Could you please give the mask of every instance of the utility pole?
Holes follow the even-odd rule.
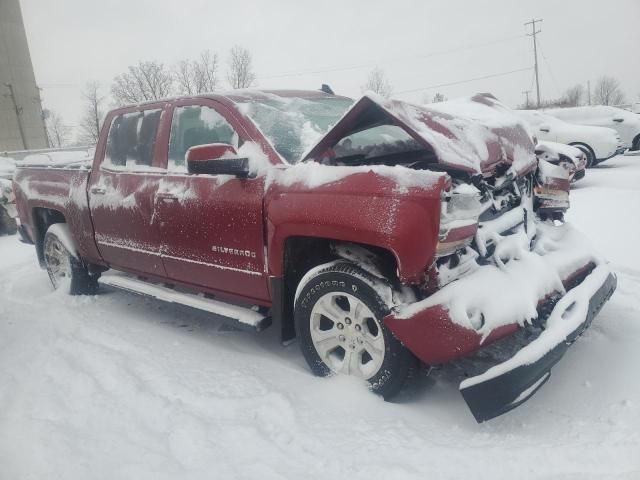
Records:
[[[522,94],[524,94],[526,97],[525,103],[525,107],[528,109],[530,105],[529,100],[529,94],[532,92],[529,90],[525,91],[523,91]]]
[[[532,33],[526,36],[532,36],[533,40],[534,52],[534,64],[536,85],[537,103],[537,107],[540,108],[541,101],[540,98],[539,75],[538,70],[537,47],[536,35],[542,31],[540,30],[536,30],[536,23],[540,23],[544,20],[540,19],[532,19],[531,21],[524,24],[525,26],[532,25]]]
[[[45,135],[46,144],[47,148],[51,148],[51,143],[47,126],[46,120],[47,116],[43,107],[42,102],[42,98],[40,93],[42,89],[36,85],[36,90],[37,94],[34,101],[38,102],[40,109],[42,122]]]
[[[10,83],[5,83],[5,85],[9,90],[9,95],[12,101],[14,108],[16,116],[18,127],[22,142],[24,151],[28,149],[28,148],[23,128],[21,116],[21,108],[18,106],[12,84]]]
[[[587,83],[588,102],[588,105],[591,105],[591,93],[590,84],[590,80],[588,80]]]

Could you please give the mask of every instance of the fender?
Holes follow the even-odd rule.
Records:
[[[376,171],[375,166],[370,169],[350,174],[329,183],[312,186],[307,182],[297,181],[287,186],[272,182],[265,198],[266,228],[268,251],[268,269],[271,276],[282,276],[284,249],[287,238],[294,236],[324,238],[375,246],[391,251],[396,258],[400,282],[416,284],[424,280],[425,272],[433,261],[438,239],[441,193],[446,181],[446,175],[434,175],[430,172],[404,170],[411,174],[419,175],[429,173],[429,179],[418,186],[400,188],[396,179]],[[316,168],[335,169],[339,167],[312,165]]]
[[[93,263],[102,263],[93,238],[93,228],[89,211],[86,193],[88,174],[87,169],[55,167],[46,168],[21,166],[16,171],[14,178],[14,188],[19,216],[27,234],[34,243],[38,244],[38,237],[41,241],[45,232],[39,230],[34,212],[39,209],[46,209],[58,212],[63,216],[77,245],[78,252],[84,260]]]

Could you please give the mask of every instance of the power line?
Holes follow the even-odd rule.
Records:
[[[503,72],[488,75],[447,83],[433,85],[419,88],[406,90],[395,92],[397,94],[401,94],[408,93],[437,88],[456,85],[473,82],[474,81],[503,76],[519,72],[531,70],[533,68],[531,67],[524,68]]]
[[[301,71],[286,72],[257,77],[259,80],[281,78],[321,73],[327,73],[341,71],[353,70],[373,67],[382,63],[395,63],[408,61],[412,61],[416,59],[424,59],[447,54],[456,53],[462,51],[470,50],[507,42],[517,39],[521,39],[526,37],[526,35],[517,35],[479,44],[468,45],[446,50],[408,57],[374,61],[360,64],[331,67],[324,67],[320,69]]]
[[[542,46],[542,42],[539,42],[540,51],[543,59],[545,60],[545,64],[556,90],[556,94],[561,95],[561,93],[558,82],[556,80],[555,75],[554,75],[549,61],[545,55]]]

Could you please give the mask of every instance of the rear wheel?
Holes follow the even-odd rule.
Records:
[[[639,135],[634,138],[631,149],[629,150],[635,151],[639,151],[640,149],[640,135]]]
[[[68,293],[72,295],[87,294],[94,294],[97,290],[97,279],[89,274],[85,265],[69,251],[64,242],[56,231],[50,227],[45,235],[43,247],[44,261],[47,272],[54,289],[64,288],[68,288]]]
[[[382,319],[389,313],[390,305],[381,296],[381,289],[375,288],[377,283],[386,287],[383,282],[351,263],[331,263],[316,269],[314,274],[304,279],[298,290],[299,294],[295,306],[295,321],[303,355],[315,375],[326,376],[336,373],[353,376],[367,381],[373,391],[389,399],[399,392],[416,363],[416,358],[392,334],[384,325]]]

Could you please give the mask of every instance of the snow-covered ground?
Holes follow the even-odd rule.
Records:
[[[296,344],[281,348],[273,332],[253,333],[234,331],[209,315],[111,290],[95,297],[70,297],[52,292],[45,272],[38,268],[33,247],[20,244],[15,237],[0,237],[0,479],[163,479],[244,478],[248,479],[365,478],[581,479],[640,478],[640,254],[640,157],[618,157],[589,172],[574,188],[569,218],[610,259],[619,277],[619,289],[588,331],[554,369],[550,380],[528,403],[508,414],[478,426],[457,391],[457,382],[446,370],[428,377],[418,376],[395,403],[386,403],[368,392],[359,382],[344,378],[319,379],[310,375]]]

